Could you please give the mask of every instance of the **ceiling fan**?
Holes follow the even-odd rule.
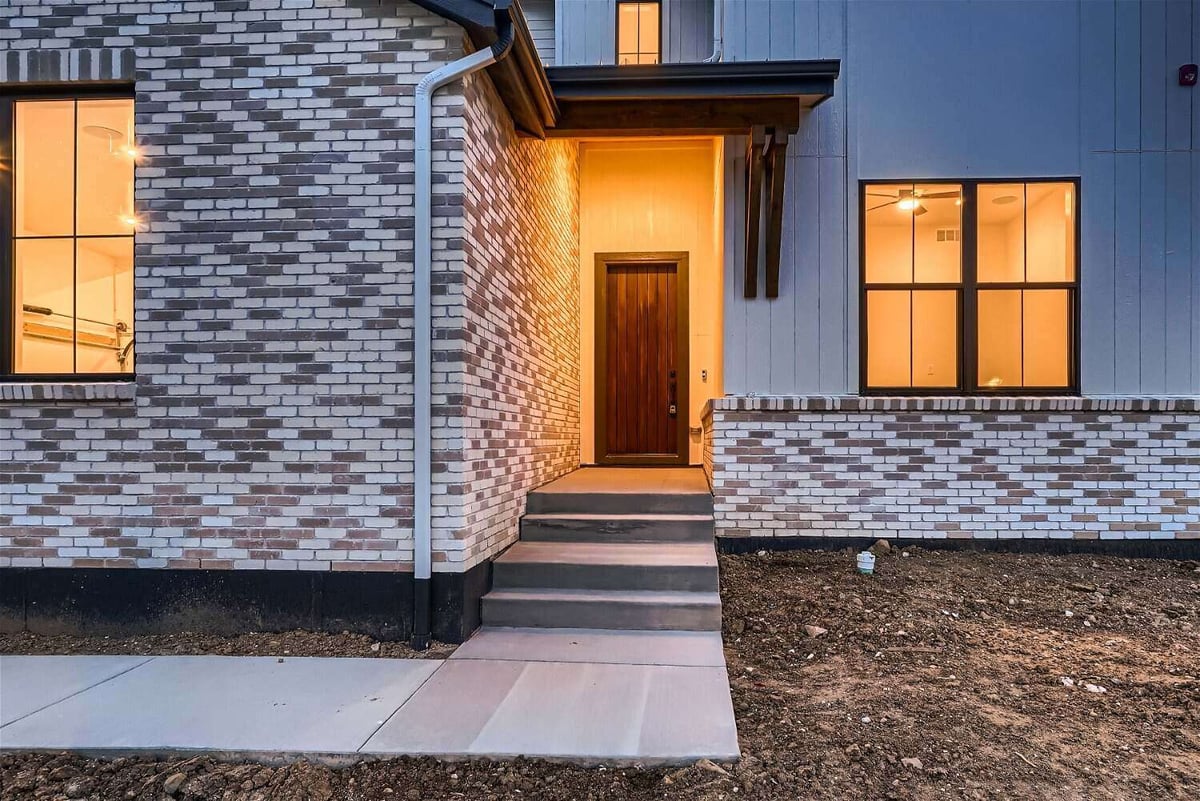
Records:
[[[867,192],[868,197],[875,197],[888,198],[887,201],[867,209],[867,212],[893,205],[904,211],[911,211],[916,217],[928,212],[921,200],[952,198],[958,198],[961,194],[959,190],[932,192],[900,188],[896,196],[889,193]]]

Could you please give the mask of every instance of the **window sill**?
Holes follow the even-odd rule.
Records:
[[[1017,413],[1040,412],[1051,413],[1090,412],[1099,413],[1200,413],[1200,398],[1191,396],[1167,397],[1114,396],[1100,397],[1042,396],[837,396],[791,395],[787,396],[727,396],[710,400],[705,413],[714,411],[788,412],[793,411],[816,412],[972,412]]]
[[[121,381],[80,383],[60,381],[48,382],[35,382],[20,383],[0,383],[0,404],[51,402],[57,403],[126,402],[136,400],[136,383],[132,381]]]

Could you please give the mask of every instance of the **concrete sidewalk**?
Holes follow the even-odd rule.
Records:
[[[481,631],[447,660],[182,656],[0,656],[0,750],[68,750],[107,754],[138,752],[179,754],[205,752],[256,759],[306,758],[334,762],[387,755],[420,754],[444,757],[508,757],[520,755],[608,763],[684,763],[701,758],[730,759],[738,757],[736,730],[719,633],[496,629]]]

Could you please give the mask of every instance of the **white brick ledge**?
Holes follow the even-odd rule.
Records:
[[[57,382],[0,383],[0,404],[38,403],[51,402],[86,403],[93,402],[122,402],[133,401],[136,396],[136,384],[132,381],[83,383]]]
[[[706,405],[704,413],[706,417],[715,411],[762,412],[974,412],[1001,413],[1052,412],[1125,413],[1200,413],[1200,397],[1138,397],[1126,396],[1092,397],[1039,396],[967,397],[898,397],[806,395],[774,396],[728,396],[712,399]]]

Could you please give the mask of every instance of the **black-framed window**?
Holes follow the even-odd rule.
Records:
[[[661,63],[661,6],[659,0],[618,0],[616,8],[617,15],[616,34],[616,52],[618,65],[649,65]]]
[[[134,198],[134,167],[139,155],[134,132],[133,100],[129,92],[93,91],[0,95],[0,245],[5,255],[0,275],[0,379],[108,380],[132,377],[134,371],[133,284],[134,235],[139,224]]]
[[[860,385],[864,394],[1075,394],[1078,390],[1079,184],[1075,178],[971,181],[878,181],[861,183]]]

